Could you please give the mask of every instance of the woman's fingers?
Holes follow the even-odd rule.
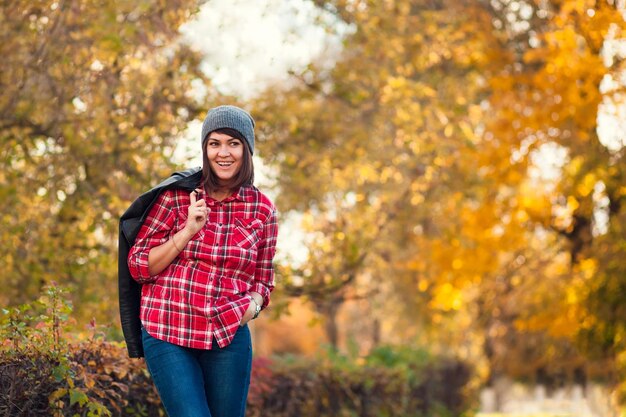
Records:
[[[198,194],[201,190],[200,189],[196,189],[190,193],[190,206],[201,207],[206,207],[206,203],[205,199],[203,199],[197,200],[197,196]]]
[[[190,214],[199,221],[203,221],[206,217],[206,208],[202,207],[194,206],[196,207],[191,207]]]
[[[195,220],[195,222],[203,225],[206,221],[207,217],[207,212],[206,201],[203,199],[197,200],[198,193],[202,190],[196,189],[190,193],[190,205],[188,211],[188,218]]]

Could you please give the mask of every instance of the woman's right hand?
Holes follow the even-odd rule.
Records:
[[[205,199],[196,200],[198,191],[201,191],[197,189],[190,193],[190,204],[188,210],[188,216],[185,228],[191,236],[195,235],[197,232],[203,228],[207,221],[207,217],[208,213]]]
[[[148,271],[151,276],[155,276],[160,273],[171,264],[174,259],[181,254],[185,247],[195,234],[203,228],[207,221],[208,212],[205,199],[197,200],[197,192],[200,190],[194,190],[190,195],[190,204],[188,208],[188,217],[185,226],[180,230],[170,237],[168,241],[151,249],[148,254]]]

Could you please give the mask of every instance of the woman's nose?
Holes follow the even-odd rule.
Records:
[[[221,156],[227,156],[231,153],[230,152],[227,146],[222,146],[219,148],[218,155]]]

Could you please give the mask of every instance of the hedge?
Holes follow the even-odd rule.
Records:
[[[0,416],[22,417],[33,416],[165,416],[158,395],[142,360],[128,358],[125,346],[120,343],[108,342],[94,322],[90,324],[91,337],[86,341],[71,343],[72,337],[69,316],[72,310],[64,289],[53,285],[46,288],[42,296],[35,302],[1,310],[0,321]],[[454,358],[436,357],[422,349],[386,346],[377,349],[366,357],[340,355],[331,348],[317,359],[284,356],[254,359],[248,402],[247,417],[346,417],[351,416],[374,417],[444,417],[470,414],[476,401],[476,393],[471,389],[472,369],[466,364]]]
[[[455,359],[429,359],[427,363],[378,364],[365,360],[347,365],[326,359],[312,359],[255,358],[248,401],[247,417],[304,417],[347,416],[378,417],[459,416],[471,409],[474,397],[468,388],[471,372],[467,365]],[[5,350],[0,351],[0,416],[164,416],[158,397],[142,360],[128,359],[123,345],[101,341],[92,341],[70,346],[66,356],[33,352]]]

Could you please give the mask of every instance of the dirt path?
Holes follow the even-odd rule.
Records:
[[[476,417],[617,417],[618,413],[611,400],[608,390],[603,385],[591,383],[584,387],[579,385],[566,386],[548,391],[544,386],[530,386],[508,381],[501,381],[496,387],[484,389],[481,393],[481,411]]]

